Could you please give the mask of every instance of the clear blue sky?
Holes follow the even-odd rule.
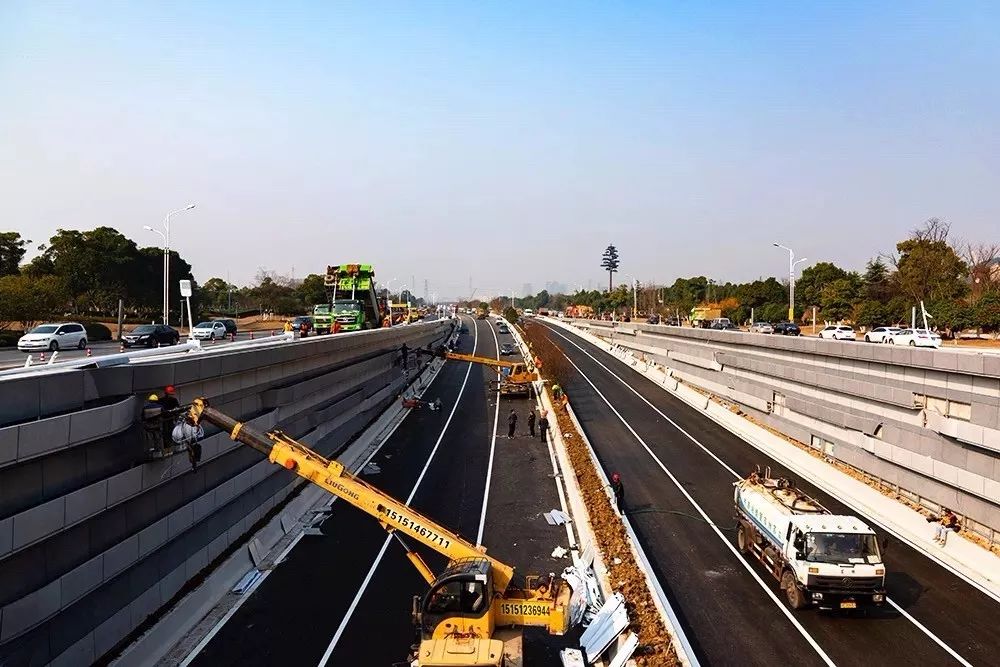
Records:
[[[373,261],[382,279],[415,276],[443,295],[466,293],[470,274],[482,294],[555,280],[570,284],[605,283],[598,258],[609,241],[618,244],[623,260],[620,279],[660,280],[701,273],[735,281],[784,272],[786,257],[769,243],[779,239],[807,257],[858,267],[931,215],[949,218],[958,237],[998,239],[1000,230],[1000,4],[929,2],[388,3],[0,2],[0,225],[42,242],[58,227],[87,228],[107,223],[150,245],[156,239],[141,229],[192,200],[199,208],[174,220],[174,241],[203,281],[216,274],[247,282],[260,267],[300,276],[340,261]]]

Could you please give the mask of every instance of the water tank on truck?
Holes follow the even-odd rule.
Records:
[[[851,610],[885,603],[885,570],[877,538],[873,530],[857,517],[833,514],[786,478],[773,478],[768,468],[764,473],[758,470],[736,484],[734,499],[738,516],[738,545],[741,551],[757,559],[779,581],[791,607],[800,609],[813,605],[821,608]]]

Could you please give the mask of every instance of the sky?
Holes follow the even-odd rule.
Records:
[[[519,291],[524,284],[606,285],[599,258],[609,242],[618,246],[622,264],[616,281],[671,282],[678,276],[702,275],[737,281],[787,273],[787,255],[770,244],[778,240],[808,258],[859,268],[932,215],[950,220],[956,237],[1000,241],[1000,4],[991,2],[478,2],[6,2],[0,3],[0,227],[42,243],[59,228],[115,227],[144,246],[160,243],[143,225],[159,226],[167,213],[195,202],[196,209],[171,218],[171,245],[193,264],[196,280],[219,276],[246,285],[261,268],[298,278],[342,262],[373,263],[381,282],[428,284],[440,297],[468,296],[470,280],[478,296]]]

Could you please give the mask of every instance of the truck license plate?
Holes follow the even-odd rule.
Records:
[[[857,608],[857,603],[854,601],[843,601],[839,604],[841,609],[853,609]]]

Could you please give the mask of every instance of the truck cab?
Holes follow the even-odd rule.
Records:
[[[333,315],[335,319],[339,324],[342,331],[357,331],[363,328],[371,328],[365,320],[365,314],[362,302],[357,300],[343,299],[336,299],[333,304]]]

